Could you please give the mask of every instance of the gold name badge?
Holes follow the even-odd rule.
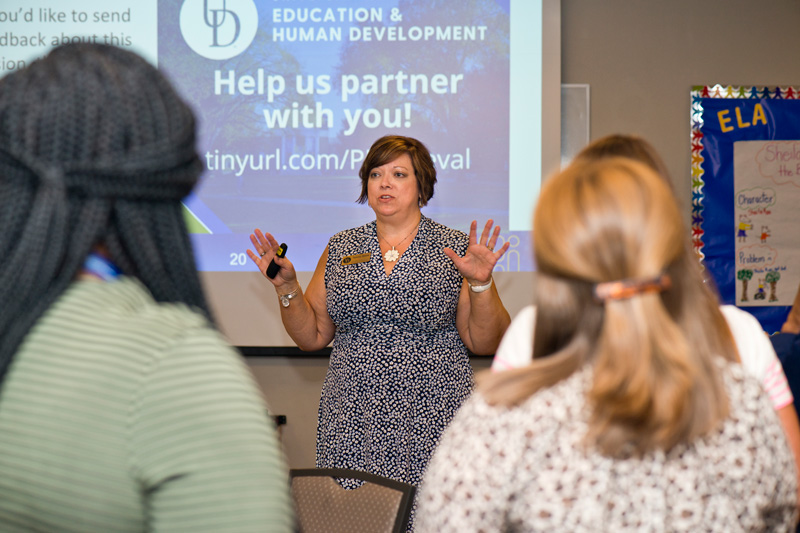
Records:
[[[350,265],[369,261],[371,257],[371,253],[362,253],[364,254],[359,254],[347,256],[342,259],[342,265]]]

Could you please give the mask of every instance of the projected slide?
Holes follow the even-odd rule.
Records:
[[[105,42],[137,50],[167,73],[199,117],[199,148],[206,169],[200,186],[185,203],[187,223],[193,235],[199,267],[205,271],[253,271],[243,251],[249,246],[248,234],[257,226],[290,245],[290,258],[299,271],[313,270],[331,234],[365,223],[374,218],[370,207],[354,202],[360,193],[359,167],[372,141],[390,132],[420,138],[433,153],[439,179],[433,200],[422,210],[425,215],[448,226],[466,231],[471,221],[493,218],[513,245],[496,270],[514,272],[532,270],[528,225],[541,177],[541,2],[531,0],[359,1],[153,0],[83,1],[5,0],[0,8],[0,67],[3,73],[20,67],[56,43],[77,39]]]

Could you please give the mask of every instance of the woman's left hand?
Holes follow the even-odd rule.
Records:
[[[457,253],[449,248],[445,248],[444,252],[452,261],[462,276],[472,285],[486,285],[491,278],[494,267],[510,246],[510,242],[505,242],[499,250],[494,250],[501,228],[497,225],[492,231],[493,220],[489,218],[484,227],[479,240],[477,238],[477,221],[473,220],[470,227],[469,240],[469,245],[464,257],[459,257]]]

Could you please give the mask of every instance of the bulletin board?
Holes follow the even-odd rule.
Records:
[[[718,289],[723,303],[736,305],[753,314],[768,333],[779,332],[800,284],[800,95],[795,87],[739,87],[715,85],[693,87],[691,108],[692,192],[692,231],[694,247]]]

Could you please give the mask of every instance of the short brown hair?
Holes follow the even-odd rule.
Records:
[[[404,154],[408,154],[411,160],[414,171],[420,197],[419,205],[424,207],[434,194],[434,185],[437,180],[435,167],[429,151],[423,143],[414,138],[395,135],[389,135],[380,138],[373,143],[359,171],[359,175],[362,185],[362,190],[357,202],[362,204],[366,202],[368,197],[368,185],[369,175],[372,170],[393,161]]]

